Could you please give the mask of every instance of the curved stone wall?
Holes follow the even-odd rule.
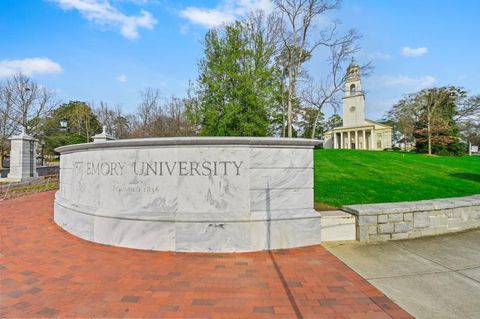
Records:
[[[172,251],[209,251],[218,252],[251,251],[306,246],[320,243],[320,215],[313,210],[313,147],[317,141],[302,139],[251,138],[153,138],[113,141],[65,146],[56,150],[61,153],[60,174],[60,190],[56,193],[54,218],[56,223],[69,232],[84,239],[105,244],[142,249]]]

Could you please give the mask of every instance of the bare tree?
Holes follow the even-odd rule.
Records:
[[[460,131],[460,133],[464,140],[475,145],[480,145],[480,95],[471,96],[467,98],[466,95],[458,101],[458,108],[456,113],[455,120],[458,124]]]
[[[390,109],[385,116],[385,120],[392,122],[394,129],[400,132],[399,140],[403,139],[404,147],[404,151],[407,151],[407,143],[414,140],[415,123],[418,122],[421,114],[421,110],[418,105],[414,102],[414,98],[411,94],[403,98]]]
[[[8,98],[12,106],[10,118],[20,126],[24,128],[26,132],[31,134],[36,135],[41,123],[38,119],[45,118],[58,104],[52,91],[46,87],[38,84],[29,78],[19,73],[18,73],[5,81],[3,87],[4,93]]]
[[[134,127],[135,135],[144,137],[151,136],[153,124],[162,112],[161,101],[161,95],[159,89],[147,88],[141,92],[141,102],[135,115],[136,118],[134,122],[136,126]]]
[[[317,130],[319,119],[325,106],[331,106],[335,111],[340,104],[339,93],[343,91],[345,83],[347,79],[347,74],[344,67],[359,49],[356,43],[360,39],[360,35],[356,31],[352,31],[345,36],[342,41],[329,47],[328,70],[325,77],[318,83],[312,83],[302,90],[302,99],[311,107],[317,110],[316,118],[313,123],[313,127],[311,137],[313,139]],[[369,63],[361,67],[361,72],[364,76],[369,74],[372,69],[371,64]]]
[[[130,124],[127,116],[123,115],[122,111],[120,106],[110,107],[106,102],[100,102],[100,106],[97,108],[95,108],[95,113],[99,122],[100,122],[102,126],[106,126],[109,133],[118,139],[125,138],[128,136],[129,132]]]
[[[23,127],[27,133],[37,137],[43,134],[42,129],[43,121],[54,107],[58,104],[54,99],[53,93],[46,87],[38,84],[29,78],[19,73],[18,73],[0,83],[0,168],[2,165],[2,156],[8,148],[8,138],[15,133],[18,129]]]
[[[448,90],[435,88],[432,89],[424,95],[420,97],[420,102],[424,107],[427,123],[428,154],[431,155],[432,153],[432,128],[434,124],[433,122],[439,115],[437,110],[443,105],[447,104],[451,98],[451,94]]]
[[[467,97],[467,96],[465,91],[461,91],[457,98],[457,102],[458,106],[455,118],[454,116],[455,121],[460,122],[467,120],[476,119],[480,118],[480,95],[478,95]]]
[[[154,136],[187,136],[195,134],[195,127],[187,119],[185,115],[185,100],[175,97],[171,97],[162,107],[161,112],[151,126],[151,129]]]
[[[9,145],[8,138],[13,135],[18,126],[17,122],[12,119],[11,115],[14,111],[13,109],[13,105],[11,96],[10,91],[5,88],[4,82],[0,82],[0,168],[2,168],[3,162],[3,156],[8,149]]]
[[[338,45],[349,40],[352,36],[347,35],[340,37],[337,36],[337,23],[335,22],[328,28],[318,33],[319,35],[317,39],[312,39],[311,35],[314,25],[314,21],[326,13],[339,7],[340,1],[336,0],[276,0],[275,3],[281,14],[282,19],[285,23],[281,37],[284,48],[284,63],[288,79],[287,100],[287,123],[288,137],[292,137],[293,105],[296,97],[297,83],[302,71],[302,65],[312,54],[314,50],[320,46],[331,46]],[[352,29],[349,33],[355,33]]]
[[[142,93],[142,101],[139,106],[137,112],[132,116],[126,117],[132,127],[131,135],[135,137],[164,136],[183,136],[196,134],[195,126],[188,120],[186,114],[186,108],[187,100],[173,97],[168,100],[162,100],[159,89],[146,88]]]
[[[460,134],[464,140],[473,145],[480,145],[480,120],[469,119],[459,123]]]
[[[248,42],[248,44],[252,45],[253,52],[263,52],[262,58],[264,58],[264,63],[269,63],[274,62],[273,57],[278,54],[282,43],[280,36],[282,32],[282,21],[279,16],[272,14],[266,15],[264,11],[258,10],[249,13],[241,22],[242,26],[246,30],[245,34],[253,40]]]
[[[402,132],[405,138],[412,136],[416,138],[417,148],[420,143],[426,143],[428,154],[432,155],[432,144],[439,145],[446,145],[456,140],[456,136],[450,132],[455,122],[459,122],[454,117],[455,113],[459,116],[458,112],[462,110],[458,104],[459,100],[465,99],[465,90],[452,86],[450,87],[436,87],[422,90],[416,93],[409,94],[404,97],[396,104],[392,108],[387,114],[387,118],[392,121],[397,128]],[[469,110],[462,115],[471,114]]]

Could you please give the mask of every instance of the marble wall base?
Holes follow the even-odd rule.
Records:
[[[322,230],[322,241],[337,241],[356,240],[356,219],[354,215],[342,211],[336,210],[338,211],[325,211],[321,212]]]
[[[196,220],[188,221],[188,217],[184,215],[179,220],[127,219],[115,217],[108,217],[82,212],[80,208],[70,205],[56,195],[54,221],[66,231],[85,240],[108,245],[148,250],[191,252],[244,252],[298,247],[319,244],[321,240],[321,229],[320,214],[313,210],[302,210],[289,218],[281,217],[280,211],[272,213],[275,219],[260,219],[266,215],[256,216],[250,221],[243,220],[239,221],[230,220],[208,221]]]

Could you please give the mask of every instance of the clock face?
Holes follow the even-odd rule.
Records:
[[[355,111],[355,107],[353,105],[351,108],[350,106],[350,111],[353,112]]]

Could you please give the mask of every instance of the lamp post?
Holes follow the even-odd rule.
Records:
[[[43,137],[41,141],[40,140],[41,146],[41,166],[44,166],[44,151],[45,141]]]
[[[62,121],[61,119],[59,123],[60,125],[60,129],[63,131],[67,131],[68,129],[68,120],[66,119],[62,119]]]

